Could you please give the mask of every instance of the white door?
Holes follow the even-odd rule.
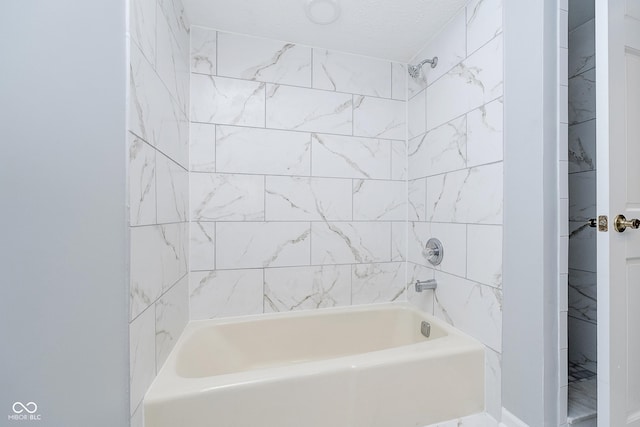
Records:
[[[628,228],[623,232],[616,231],[614,222],[617,215],[624,215],[627,219],[640,218],[640,0],[596,0],[596,88],[597,118],[597,213],[608,217],[608,232],[598,232],[598,275],[598,422],[600,426],[620,427],[625,426],[640,426],[640,230]]]

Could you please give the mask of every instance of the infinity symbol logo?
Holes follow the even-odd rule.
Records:
[[[17,414],[19,414],[25,411],[31,414],[35,413],[37,410],[37,404],[33,402],[28,402],[26,405],[21,402],[15,402],[12,407],[13,412]]]

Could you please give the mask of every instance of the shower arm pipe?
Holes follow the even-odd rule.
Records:
[[[437,65],[438,61],[438,57],[436,56],[431,59],[426,59],[415,65],[416,68],[420,68],[424,65],[428,63],[431,65],[431,68],[435,68]]]

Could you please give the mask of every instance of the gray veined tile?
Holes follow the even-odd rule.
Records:
[[[408,228],[407,244],[408,248],[408,260],[413,263],[437,270],[465,277],[467,271],[466,267],[468,254],[467,249],[467,226],[463,224],[438,223],[410,222]],[[433,267],[428,260],[428,255],[425,251],[427,241],[433,237],[439,239],[446,249],[445,255],[440,265]]]
[[[326,265],[324,266],[314,266],[271,268],[265,269],[264,290],[263,298],[264,302],[264,312],[273,312],[292,311],[349,305],[351,301],[351,265]]]
[[[405,64],[393,62],[392,65],[392,82],[391,87],[392,99],[407,101],[407,82],[408,76],[407,65]]]
[[[400,141],[395,141],[347,136],[343,136],[313,133],[311,137],[312,141],[312,173],[316,176],[351,178],[382,179],[389,179],[391,174],[391,163],[390,156],[395,155],[391,150],[391,144],[404,143]],[[402,161],[397,153],[395,158],[398,163]],[[402,170],[398,170],[398,176],[401,176]]]
[[[157,370],[159,371],[171,351],[189,319],[189,298],[188,275],[186,275],[174,286],[168,291],[156,302],[155,306],[156,324],[155,329],[156,347],[156,358]]]
[[[569,33],[568,68],[568,76],[573,77],[579,74],[595,67],[595,20],[591,19]]]
[[[352,135],[352,114],[353,102],[351,94],[335,93],[326,91],[272,84],[267,84],[266,101],[266,108],[267,112],[266,127],[277,129],[307,131],[348,135]]]
[[[352,220],[352,195],[351,190],[352,180],[348,179],[296,177],[271,176],[266,178],[266,198],[265,202],[266,210],[265,217],[267,221],[324,220]]]
[[[391,63],[387,61],[354,55],[323,49],[313,48],[313,88],[321,89],[387,98],[391,98],[391,80],[392,76]]]
[[[467,52],[469,55],[490,40],[502,32],[502,20],[503,16],[502,9],[502,0],[472,0],[467,6]]]
[[[596,271],[597,258],[596,229],[583,222],[569,222],[569,253],[568,264],[569,269],[576,269],[586,271]]]
[[[310,256],[310,226],[308,222],[219,222],[216,226],[216,268],[221,269],[254,268],[309,265]]]
[[[130,225],[147,225],[156,223],[156,150],[134,135],[129,134],[129,201]]]
[[[195,222],[190,222],[190,268],[192,271],[199,270],[211,270],[215,269],[215,222]]]
[[[237,220],[250,221],[264,219],[264,176],[253,175],[192,173],[190,179],[190,198],[191,220],[202,221]]]
[[[190,315],[192,320],[215,318],[219,317],[258,314],[262,312],[263,269],[243,269],[241,270],[221,270],[197,272],[191,272],[189,282]]]
[[[242,79],[307,87],[311,87],[311,48],[286,42],[226,32],[218,32],[218,47],[217,56],[218,75]]]
[[[403,140],[406,138],[406,103],[401,101],[362,96],[354,96],[353,115],[353,131],[354,135],[367,137]]]
[[[569,220],[577,222],[585,222],[596,216],[596,171],[588,171],[569,174],[568,178],[569,188]]]
[[[596,120],[590,120],[582,123],[569,126],[568,131],[568,159],[569,173],[592,171],[596,169]]]
[[[568,319],[568,327],[571,332],[569,339],[569,362],[581,365],[586,369],[597,372],[597,325],[591,322],[589,322],[569,316]]]
[[[407,138],[413,138],[423,134],[426,130],[426,91],[422,91],[410,99],[407,105]]]
[[[195,26],[191,28],[190,35],[191,72],[196,73],[200,73],[212,75],[216,75],[217,65],[216,57],[217,31]]]
[[[396,180],[407,180],[407,141],[391,141],[391,179]]]
[[[170,29],[173,35],[182,46],[184,51],[188,51],[190,24],[186,15],[182,0],[158,0],[158,6],[166,18]]]
[[[444,173],[465,168],[467,164],[467,118],[462,116],[429,131],[424,135],[410,140],[408,151],[408,164],[409,178],[412,179]]]
[[[408,221],[426,221],[426,178],[421,179],[408,181]]]
[[[403,220],[407,218],[407,186],[405,182],[400,181],[358,180],[353,180],[353,220]]]
[[[296,175],[309,176],[311,166],[311,136],[307,133],[254,128],[247,128],[235,126],[217,126],[217,132],[215,145],[216,157],[216,171],[221,172],[259,174]]]
[[[467,166],[475,166],[503,160],[503,100],[501,98],[468,113],[467,118]]]
[[[215,172],[216,164],[215,165],[216,151],[215,142],[216,136],[216,126],[212,124],[196,123],[190,123],[190,170],[200,172]]]
[[[569,315],[575,318],[597,323],[597,273],[570,269],[568,282],[569,290],[568,296],[569,300]]]
[[[187,221],[188,217],[189,187],[189,175],[187,170],[159,152],[156,157],[157,193],[156,197],[157,201],[157,219],[158,223],[162,223]]]
[[[466,277],[471,280],[494,287],[502,287],[502,261],[503,257],[502,246],[502,226],[496,225],[467,225],[467,273]]]
[[[147,310],[129,324],[129,349],[130,409],[133,412],[138,405],[142,402],[143,397],[154,378],[156,374],[155,347],[155,322],[154,309]]]
[[[569,96],[568,100],[569,110],[569,124],[571,125],[587,121],[595,118],[595,69],[591,69],[570,79],[569,80]]]
[[[167,21],[163,17],[157,20],[157,39],[156,70],[160,78],[169,90],[172,96],[178,103],[183,114],[188,117],[189,109],[189,82],[190,78],[189,59],[189,44],[187,39],[185,43],[179,43],[169,28]]]
[[[351,294],[352,304],[364,304],[401,301],[406,298],[407,285],[405,264],[402,262],[386,263],[358,264],[352,266],[352,289]]]
[[[129,30],[131,35],[131,39],[137,46],[141,50],[143,54],[151,64],[155,65],[156,45],[156,0],[133,0],[129,2]]]
[[[361,222],[312,222],[311,256],[311,264],[334,264],[357,263],[386,262],[391,260],[391,222],[383,222],[365,221]]]
[[[265,126],[265,84],[260,82],[247,81],[197,74],[191,74],[191,120],[196,122],[261,127]]]
[[[407,224],[406,220],[401,222],[392,222],[391,225],[392,229],[391,244],[391,261],[407,261]]]

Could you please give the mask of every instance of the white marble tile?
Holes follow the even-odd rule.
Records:
[[[297,45],[292,43],[225,32],[218,32],[217,59],[217,67],[218,75],[243,79],[308,87],[311,87],[311,48]]]
[[[188,217],[189,187],[189,174],[187,170],[159,152],[156,156],[157,206],[157,219],[158,223],[162,223],[186,221]]]
[[[569,186],[569,221],[581,222],[585,222],[596,216],[596,171],[588,171],[569,174],[568,180]]]
[[[568,250],[569,250],[568,267],[572,269],[576,269],[586,271],[594,271],[597,261],[596,228],[592,228],[582,222],[569,222],[569,229],[570,232]]]
[[[189,81],[190,77],[189,60],[189,43],[180,44],[169,29],[169,25],[163,14],[159,13],[157,19],[157,39],[156,70],[160,78],[168,89],[175,100],[179,103],[181,110],[186,117],[189,111]]]
[[[467,137],[466,133],[467,121],[464,115],[432,130],[420,137],[409,140],[408,161],[409,178],[413,179],[466,168],[467,146]]]
[[[393,62],[392,65],[392,78],[391,87],[392,99],[400,100],[403,101],[407,100],[407,85],[408,73],[406,64]]]
[[[398,301],[402,301],[406,299],[407,286],[406,277],[406,264],[403,262],[357,264],[352,266],[352,304],[366,304]]]
[[[225,220],[229,221],[238,220],[250,221],[264,219],[264,177],[255,175],[218,174],[200,173],[192,173],[190,179],[191,190],[190,197],[191,220],[201,220],[208,221]]]
[[[189,128],[187,119],[179,104],[174,100],[161,80],[136,46],[132,46],[130,54],[130,97],[129,120],[130,131],[185,167],[188,166]]]
[[[466,247],[466,226],[462,224],[438,223],[420,223],[415,222],[409,223],[408,230],[408,260],[414,263],[464,277],[466,273],[467,254]],[[425,251],[427,241],[432,237],[436,238],[442,242],[444,249],[444,255],[441,264],[434,267],[428,262],[428,255]]]
[[[391,261],[407,261],[407,222],[403,221],[404,222],[391,222],[392,229],[391,246]]]
[[[488,348],[485,348],[485,409],[494,419],[500,419],[502,410],[502,389],[501,385],[502,379],[502,355]]]
[[[198,122],[244,126],[265,127],[265,83],[196,74],[191,75],[191,121]]]
[[[150,63],[155,65],[156,47],[156,0],[133,0],[129,2],[129,29],[132,41],[136,44]]]
[[[217,32],[211,29],[193,26],[190,33],[191,72],[215,75],[217,68]]]
[[[296,177],[267,176],[266,183],[265,217],[267,221],[300,221],[323,220],[352,220],[352,196],[351,192],[352,180],[348,179]]]
[[[255,174],[300,175],[309,175],[311,164],[311,137],[308,133],[228,126],[217,126],[216,153],[216,168],[218,172],[244,173]]]
[[[490,163],[503,160],[503,105],[502,98],[474,110],[467,114],[467,164],[469,167]]]
[[[390,220],[397,221],[406,220],[407,216],[407,183],[402,181],[361,180],[353,180],[353,220]]]
[[[215,172],[215,165],[216,151],[215,146],[216,130],[216,126],[211,124],[195,123],[190,123],[190,170],[200,172]]]
[[[409,98],[413,97],[418,92],[434,82],[456,65],[466,57],[466,26],[465,11],[461,10],[428,45],[423,48],[409,63],[416,64],[425,59],[430,59],[437,55],[438,63],[435,68],[431,68],[429,64],[423,66],[421,75],[417,78],[408,77],[408,94]]]
[[[490,224],[501,224],[503,208],[503,170],[502,163],[496,163],[427,178],[427,197],[426,216],[429,221],[439,221]]]
[[[396,180],[407,180],[407,145],[408,145],[406,141],[391,141],[391,179]]]
[[[160,9],[166,17],[171,31],[180,44],[184,45],[188,45],[189,39],[190,22],[188,21],[182,1],[183,0],[158,0],[158,5]]]
[[[503,36],[499,35],[452,69],[429,87],[427,91],[427,130],[434,128],[499,97],[503,94]]]
[[[361,96],[354,96],[353,113],[353,134],[359,136],[404,140],[406,137],[406,103],[402,101]]]
[[[497,352],[501,352],[502,318],[502,290],[480,284],[445,273],[436,271],[435,278],[438,283],[435,300],[435,315],[477,339]]]
[[[179,282],[168,291],[156,302],[155,307],[156,324],[155,329],[155,342],[157,371],[159,371],[189,320],[189,296],[188,275],[185,275]]]
[[[485,285],[496,287],[502,287],[502,261],[503,257],[502,246],[502,226],[496,225],[467,225],[467,278]]]
[[[336,264],[382,262],[390,261],[391,255],[391,222],[313,222],[312,227],[311,250],[311,264]]]
[[[130,409],[132,413],[142,401],[143,397],[156,375],[155,346],[155,308],[152,306],[129,324],[129,370],[130,388],[129,392],[130,400]]]
[[[407,138],[413,138],[423,134],[426,130],[426,90],[423,90],[408,101],[407,108]]]
[[[146,143],[132,134],[128,134],[129,150],[129,201],[130,223],[131,226],[154,224],[156,221],[156,150]]]
[[[594,323],[588,322],[569,316],[568,321],[568,327],[571,331],[569,348],[569,362],[582,365],[593,372],[597,372],[597,327]]]
[[[194,221],[190,223],[190,268],[192,271],[197,270],[215,270],[215,222],[198,222]]]
[[[584,122],[588,120],[594,119],[596,115],[595,94],[596,89],[595,84],[595,69],[592,69],[569,79],[569,83],[568,116],[570,125]]]
[[[433,315],[434,311],[434,298],[435,294],[433,290],[428,290],[420,292],[416,292],[415,287],[415,282],[418,280],[422,281],[432,279],[434,278],[434,270],[408,261],[407,266],[407,301],[419,309]]]
[[[133,227],[130,231],[131,241],[130,266],[130,305],[131,319],[133,319],[156,300],[166,290],[186,274],[188,263],[188,229],[186,223],[171,224],[154,226]]]
[[[596,120],[590,120],[579,124],[569,126],[568,131],[568,147],[569,173],[596,170]]]
[[[597,323],[597,278],[595,272],[590,272],[570,269],[568,280],[568,307],[569,315],[575,318]]]
[[[467,54],[469,55],[502,32],[502,23],[503,17],[502,4],[502,0],[471,0],[466,7],[467,31]]]
[[[595,19],[591,19],[569,33],[569,77],[573,77],[596,66],[596,32]]]
[[[391,98],[391,63],[387,61],[323,49],[313,48],[313,88],[356,94],[375,96],[385,98]]]
[[[422,179],[412,180],[407,182],[408,188],[408,221],[426,221],[426,178]]]
[[[266,124],[267,128],[330,133],[348,135],[352,135],[352,112],[353,102],[352,95],[340,93],[271,84],[267,84],[266,99]]]
[[[308,265],[310,258],[310,238],[311,230],[308,222],[219,222],[216,226],[216,268],[221,269],[253,268]]]
[[[241,270],[223,270],[196,272],[191,272],[189,283],[190,319],[196,320],[230,316],[236,316],[262,313],[263,275],[263,269],[245,269]]]
[[[315,176],[353,178],[389,179],[391,174],[391,144],[397,141],[356,137],[319,134],[313,133],[311,137],[312,143],[312,174]]]
[[[283,268],[269,268],[264,270],[264,313],[301,310],[349,305],[351,301],[351,265],[327,265],[322,266],[287,267]]]

